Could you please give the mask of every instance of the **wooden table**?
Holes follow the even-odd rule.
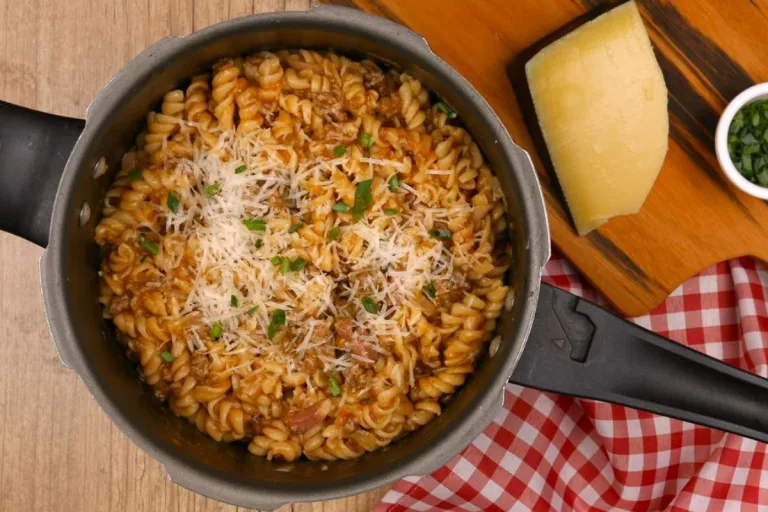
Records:
[[[12,236],[0,233],[0,444],[0,512],[162,512],[245,511],[191,493],[170,482],[161,466],[131,443],[103,413],[74,372],[60,365],[47,329],[40,295],[37,262],[43,250]],[[63,0],[44,2],[0,0],[0,99],[62,115],[81,117],[94,94],[130,59],[158,39],[168,35],[183,35],[229,18],[265,11],[307,9],[311,0]],[[386,488],[354,497],[322,503],[287,505],[280,511],[369,511],[380,499]]]

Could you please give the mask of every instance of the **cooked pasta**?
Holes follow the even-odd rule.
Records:
[[[350,459],[382,447],[440,415],[446,400],[468,379],[485,344],[493,335],[507,295],[508,233],[501,187],[469,134],[452,120],[454,112],[409,75],[330,53],[301,50],[259,54],[216,62],[209,74],[196,75],[186,88],[169,92],[128,155],[106,196],[94,239],[103,247],[100,300],[119,337],[139,364],[142,378],[173,411],[217,441],[244,441],[255,456],[292,461],[302,456],[315,460]]]

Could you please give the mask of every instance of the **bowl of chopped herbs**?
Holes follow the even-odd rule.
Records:
[[[751,87],[740,94],[726,107],[719,121],[715,137],[715,143],[717,158],[725,174],[736,187],[753,196],[763,199],[768,199],[768,82]]]

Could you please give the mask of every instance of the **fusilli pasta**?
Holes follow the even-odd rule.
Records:
[[[244,441],[254,455],[291,462],[302,456],[315,460],[350,459],[386,445],[440,415],[447,399],[467,380],[485,343],[492,337],[507,296],[508,231],[501,187],[469,134],[453,120],[455,113],[443,102],[431,101],[429,92],[414,77],[331,53],[300,50],[269,52],[217,62],[209,73],[193,77],[186,88],[169,92],[130,152],[105,197],[95,239],[103,248],[100,301],[123,342],[139,364],[142,378],[173,411],[217,441]]]

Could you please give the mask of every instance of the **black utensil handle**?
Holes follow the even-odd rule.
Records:
[[[605,401],[653,412],[768,442],[768,380],[734,367],[667,339],[620,318],[594,304],[543,283],[531,335],[510,381],[521,385],[568,395]]]
[[[0,230],[15,234],[43,247],[47,246],[52,209],[61,176],[73,147],[84,127],[84,121],[40,112],[0,101]]]

